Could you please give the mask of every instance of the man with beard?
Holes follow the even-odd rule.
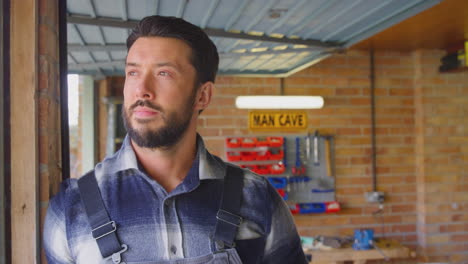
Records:
[[[62,189],[50,202],[44,229],[44,246],[48,263],[168,263],[307,263],[290,213],[286,205],[265,178],[226,163],[206,150],[202,139],[196,132],[198,115],[210,104],[219,60],[215,45],[201,29],[179,18],[152,16],[143,19],[127,39],[128,52],[125,69],[124,102],[122,116],[128,133],[120,150],[111,157],[107,158],[78,180],[69,180],[62,185]]]

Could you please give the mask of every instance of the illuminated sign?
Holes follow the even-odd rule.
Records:
[[[307,129],[307,113],[304,111],[249,111],[249,129],[254,130],[272,130],[276,131],[281,130],[303,130]]]

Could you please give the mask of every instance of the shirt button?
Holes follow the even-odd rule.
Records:
[[[167,206],[171,205],[170,204],[170,200],[167,200],[163,203]]]
[[[175,255],[177,251],[177,250],[176,246],[172,245],[170,248],[171,253]]]

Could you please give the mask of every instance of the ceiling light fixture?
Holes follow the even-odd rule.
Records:
[[[323,107],[324,103],[323,97],[319,96],[237,96],[235,103],[237,108],[244,109],[319,109]]]

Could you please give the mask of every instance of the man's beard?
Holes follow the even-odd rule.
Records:
[[[130,138],[140,147],[154,149],[159,148],[168,149],[178,143],[187,130],[193,114],[193,108],[196,92],[193,92],[189,98],[185,109],[179,113],[173,112],[166,114],[160,106],[155,105],[149,101],[139,100],[129,107],[128,110],[124,106],[122,109],[122,116],[126,130]],[[162,127],[153,129],[146,128],[138,129],[133,128],[130,118],[128,111],[132,110],[138,106],[144,106],[158,111],[161,119],[165,123]],[[148,121],[134,121],[140,123],[140,124],[153,122],[153,120]]]

